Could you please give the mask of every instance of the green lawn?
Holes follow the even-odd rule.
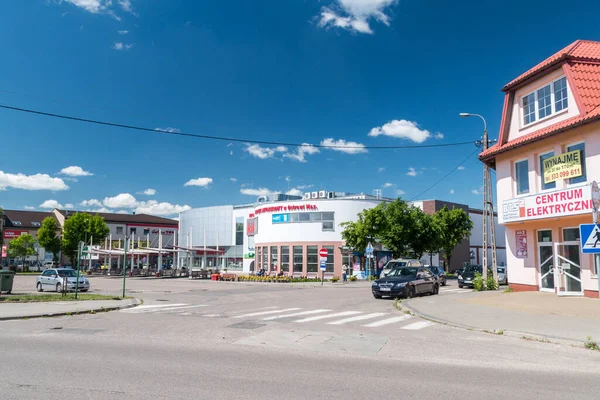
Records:
[[[88,300],[121,300],[120,297],[97,294],[79,293],[77,300],[74,293],[69,293],[63,297],[60,293],[52,294],[47,294],[7,295],[0,295],[0,303],[13,302],[42,302]]]
[[[17,272],[16,275],[39,275],[42,273],[40,272]]]

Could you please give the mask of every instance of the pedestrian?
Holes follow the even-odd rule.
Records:
[[[343,282],[344,284],[347,283],[347,278],[348,268],[347,264],[344,264],[342,268],[343,276]]]

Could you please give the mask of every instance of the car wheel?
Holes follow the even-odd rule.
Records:
[[[447,285],[447,281],[446,278],[444,278],[442,284],[442,286],[446,286]]]
[[[374,298],[376,299],[380,299],[383,297],[380,295],[373,294]]]
[[[408,290],[407,297],[408,298],[410,299],[415,297],[415,290],[414,286],[409,286]]]
[[[36,286],[38,292],[42,292],[43,290],[42,284],[39,281]]]
[[[433,286],[432,294],[434,295],[438,295],[439,293],[439,284],[438,286],[437,284]]]
[[[59,282],[56,286],[56,292],[61,292],[62,290],[62,286]]]
[[[463,284],[460,284],[459,282],[458,286],[459,288],[463,288]]]
[[[86,292],[89,290],[87,289],[82,289],[81,292]]]

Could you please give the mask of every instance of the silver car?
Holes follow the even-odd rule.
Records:
[[[498,276],[498,284],[501,285],[508,285],[507,273],[506,272],[506,267],[499,267],[497,268]]]
[[[407,267],[419,267],[423,266],[419,260],[413,259],[393,259],[388,262],[384,267],[381,272],[379,278],[383,278],[387,276],[394,268]]]
[[[63,290],[63,285],[66,284],[66,290],[75,290],[76,286],[77,276],[76,271],[70,268],[51,268],[43,271],[37,278],[36,288],[39,293],[45,290],[60,292]],[[90,287],[90,282],[84,276],[80,276],[79,281],[78,290],[82,292],[88,291]]]

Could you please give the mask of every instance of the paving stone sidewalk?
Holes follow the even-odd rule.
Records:
[[[56,316],[80,313],[84,313],[92,311],[96,312],[114,310],[132,307],[140,303],[139,299],[125,299],[123,300],[101,300],[42,302],[20,303],[6,303],[0,304],[0,321],[17,319]]]

